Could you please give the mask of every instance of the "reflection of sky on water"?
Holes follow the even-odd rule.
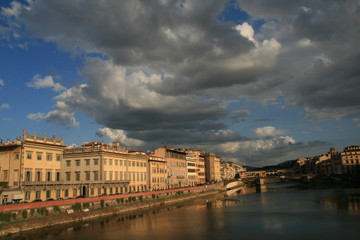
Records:
[[[135,239],[160,240],[165,239],[180,240],[233,239],[312,239],[318,238],[325,239],[360,239],[360,217],[359,213],[360,197],[360,189],[348,190],[339,189],[337,190],[323,190],[271,191],[261,194],[249,194],[230,197],[233,200],[204,202],[200,204],[184,208],[178,208],[158,210],[153,210],[140,216],[136,215],[118,217],[69,228],[65,231],[61,230],[49,232],[45,235],[34,235],[24,239],[51,240],[67,239],[65,240],[96,239],[106,240],[111,239]]]

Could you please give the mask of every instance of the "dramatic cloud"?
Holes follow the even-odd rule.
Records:
[[[47,76],[43,78],[40,77],[40,75],[35,75],[32,82],[28,82],[25,84],[29,87],[38,89],[43,88],[52,88],[52,90],[56,92],[61,91],[65,89],[61,84],[57,83],[55,83],[52,76]]]
[[[27,115],[27,118],[31,120],[35,120],[46,119],[46,121],[51,122],[57,123],[57,124],[68,127],[69,126],[75,127],[79,127],[79,123],[76,121],[73,113],[70,113],[65,111],[57,110],[53,110],[47,114],[41,113],[31,113]]]
[[[139,140],[130,138],[126,136],[125,132],[122,130],[116,130],[108,128],[102,128],[98,130],[97,134],[102,137],[102,136],[106,136],[107,137],[112,141],[118,141],[122,144],[126,146],[136,146],[136,147],[144,145],[144,142]]]
[[[294,107],[302,110],[305,118],[314,121],[334,120],[360,117],[360,76],[359,65],[360,59],[359,2],[350,0],[296,1],[279,0],[269,1],[237,0],[238,8],[247,13],[244,22],[232,22],[221,16],[228,1],[213,0],[203,1],[154,1],[140,0],[124,1],[110,0],[106,1],[38,0],[23,4],[13,2],[9,8],[2,8],[1,15],[10,21],[3,32],[12,30],[14,34],[29,34],[44,41],[54,43],[61,49],[86,59],[78,72],[83,83],[66,89],[49,76],[43,78],[37,75],[27,85],[34,88],[48,88],[60,92],[55,98],[54,109],[46,113],[27,115],[31,119],[43,119],[65,126],[80,126],[74,116],[81,111],[104,127],[98,133],[132,146],[140,146],[170,142],[176,145],[205,147],[216,150],[228,157],[249,160],[263,154],[272,159],[270,155],[278,151],[277,159],[288,157],[292,150],[312,148],[310,144],[297,142],[290,136],[282,136],[285,132],[271,126],[256,128],[253,132],[262,139],[250,139],[234,130],[233,126],[249,120],[253,109],[242,106],[243,102],[254,102],[265,106],[279,98],[283,99],[281,108]],[[254,121],[271,121],[275,116],[264,115]]]

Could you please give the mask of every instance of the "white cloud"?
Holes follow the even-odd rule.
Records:
[[[264,127],[256,128],[252,131],[259,137],[273,137],[275,136],[284,134],[285,132],[284,130],[280,130],[275,128],[276,127],[270,126],[266,126]]]
[[[4,16],[9,17],[16,17],[20,14],[21,10],[22,9],[24,5],[16,1],[12,1],[10,5],[11,5],[10,7],[6,8],[7,7],[2,7],[1,10],[1,12]]]
[[[70,113],[65,111],[57,110],[53,110],[46,114],[38,112],[39,113],[31,113],[27,115],[27,118],[31,120],[35,120],[46,119],[46,121],[51,122],[53,122],[63,126],[67,126],[69,125],[75,127],[79,127],[79,123],[76,120],[74,116],[74,113]]]
[[[5,103],[0,105],[0,109],[9,109],[10,107],[10,105]]]
[[[39,112],[37,113],[31,113],[26,116],[27,118],[31,120],[36,120],[43,119],[47,116],[44,114]]]
[[[126,136],[126,132],[124,130],[105,128],[100,128],[97,134],[101,136],[105,136],[109,138],[112,141],[118,141],[122,144],[126,146],[136,146],[136,147],[144,145],[144,142],[140,140],[132,138],[130,138]]]
[[[25,84],[29,87],[38,89],[43,88],[52,88],[52,90],[56,92],[60,91],[65,90],[65,87],[58,83],[55,83],[52,76],[47,76],[43,78],[40,77],[40,75],[35,75],[33,78],[32,82],[28,82]]]
[[[246,22],[242,23],[244,24],[238,25],[234,28],[241,33],[240,34],[248,39],[256,45],[258,45],[258,43],[254,38],[254,31],[251,25],[250,25]]]
[[[0,86],[4,86],[5,85],[4,80],[0,79]]]

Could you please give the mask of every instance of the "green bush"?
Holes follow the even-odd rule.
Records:
[[[152,194],[152,199],[155,199],[156,195],[155,197],[155,194]]]
[[[56,205],[57,206],[53,206],[53,212],[61,212],[60,207]]]
[[[105,203],[104,205],[104,200],[101,200],[100,203],[101,208],[105,208],[104,207]]]
[[[136,197],[132,197],[132,201],[135,202],[136,202]]]
[[[75,211],[80,211],[81,209],[81,203],[76,203],[72,205],[71,208]]]
[[[34,215],[35,211],[35,209],[33,208],[31,209],[30,210],[30,214],[33,215]]]
[[[144,201],[143,200],[143,196],[140,196],[138,197],[140,202]]]
[[[26,219],[28,214],[27,210],[23,210],[22,212],[22,216],[25,220]]]
[[[10,222],[11,220],[11,213],[0,213],[0,221],[6,222]]]
[[[83,202],[83,208],[89,208],[90,207],[90,203],[89,202],[85,202],[84,204]]]

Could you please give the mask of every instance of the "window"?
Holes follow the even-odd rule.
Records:
[[[25,176],[25,181],[27,181],[27,182],[31,181],[31,171],[26,171]]]
[[[38,152],[36,153],[37,157],[37,160],[42,160],[42,152]]]
[[[61,196],[61,190],[56,190],[56,197],[58,200]]]
[[[15,160],[19,160],[20,158],[20,153],[16,152],[18,153],[14,153],[14,158]]]
[[[118,160],[115,160],[115,166],[118,166]]]
[[[71,172],[67,172],[65,173],[66,175],[66,180],[69,181],[71,180]]]
[[[46,160],[48,161],[52,161],[52,155],[54,154],[50,153],[47,153],[46,156]]]
[[[71,160],[67,160],[66,163],[67,168],[68,167],[71,166]]]
[[[94,159],[94,165],[98,165],[98,159]]]
[[[6,182],[8,181],[8,170],[3,170],[3,181]]]
[[[75,160],[76,164],[76,166],[80,166],[80,160]]]
[[[64,193],[64,197],[68,197],[69,195],[69,190],[67,189],[65,189]]]
[[[77,189],[73,189],[73,196],[76,197],[77,195]]]
[[[57,154],[56,157],[56,161],[61,161],[61,155]]]
[[[89,181],[90,179],[90,171],[86,171],[85,174],[86,180]]]
[[[60,181],[60,172],[56,172],[56,181]]]
[[[119,163],[121,167],[123,164],[123,160],[120,160]]]
[[[106,157],[103,161],[103,164],[106,165],[107,164],[107,160]]]
[[[75,177],[76,181],[80,181],[80,172],[76,171],[78,172],[75,172]]]
[[[51,197],[51,192],[52,191],[48,190],[46,192],[46,199],[50,199]]]
[[[111,166],[113,162],[113,159],[109,159],[109,165]]]
[[[47,172],[47,181],[51,181],[52,180],[51,176],[51,172]]]
[[[90,166],[90,159],[85,159],[86,166]]]
[[[113,171],[109,171],[109,180],[113,180]]]
[[[36,181],[41,181],[41,173],[42,172],[38,171],[36,173]]]
[[[26,152],[27,159],[32,159],[32,152],[28,152],[30,151]]]
[[[95,171],[93,172],[94,176],[94,180],[99,180],[99,172],[97,171]]]
[[[31,192],[27,191],[25,193],[25,200],[30,200],[30,193]]]
[[[40,194],[41,192],[40,191],[36,191],[36,199],[41,199],[41,195]]]

